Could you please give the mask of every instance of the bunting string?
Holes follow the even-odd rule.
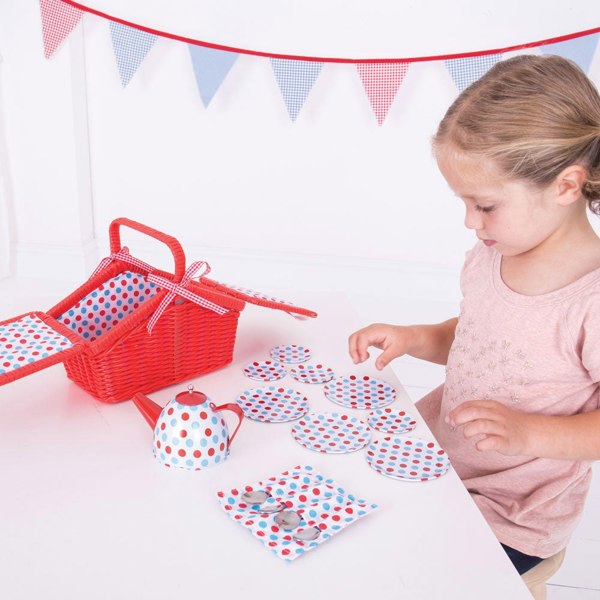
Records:
[[[268,58],[290,119],[296,121],[326,62],[354,64],[378,125],[383,125],[412,62],[442,61],[458,92],[462,91],[482,76],[508,52],[537,48],[544,54],[556,54],[574,61],[587,73],[596,54],[600,33],[600,27],[556,38],[504,48],[444,56],[379,59],[352,59],[285,56],[245,49],[225,47],[197,40],[193,40],[146,28],[109,16],[71,0],[39,0],[45,57],[49,59],[56,53],[81,20],[85,12],[92,18],[102,18],[108,22],[118,75],[124,88],[129,85],[159,36],[188,44],[192,69],[203,105],[208,107],[241,53]]]

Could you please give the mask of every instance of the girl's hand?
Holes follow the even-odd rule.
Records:
[[[352,334],[349,339],[349,352],[352,359],[355,364],[361,363],[368,359],[370,355],[367,349],[371,346],[383,350],[383,353],[376,359],[375,366],[378,370],[382,370],[390,361],[399,356],[409,353],[411,347],[414,339],[414,333],[412,327],[397,326],[377,323],[370,325]]]
[[[527,414],[518,412],[511,409],[499,402],[491,400],[478,400],[464,402],[450,412],[446,418],[446,422],[453,427],[463,426],[463,435],[468,439],[477,436],[485,436],[474,445],[479,451],[494,450],[506,455],[532,455],[532,436],[535,436],[540,424],[541,415]]]

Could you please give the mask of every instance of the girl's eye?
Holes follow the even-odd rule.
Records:
[[[489,213],[493,211],[495,207],[493,206],[487,206],[483,207],[478,205],[476,205],[476,210],[483,213]]]

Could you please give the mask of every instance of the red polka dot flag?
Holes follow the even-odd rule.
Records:
[[[408,70],[409,64],[400,62],[398,63],[358,63],[356,66],[364,88],[371,104],[379,125],[383,123]]]
[[[45,57],[50,58],[78,23],[83,15],[83,11],[73,7],[58,0],[40,0],[40,5],[44,50]]]

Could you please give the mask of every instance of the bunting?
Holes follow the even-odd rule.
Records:
[[[46,58],[49,59],[68,36],[79,22],[84,12],[58,0],[40,0],[40,6],[44,52]]]
[[[271,64],[286,105],[290,118],[295,121],[322,68],[323,63],[317,62],[296,60],[278,59],[271,58]]]
[[[144,31],[111,21],[110,28],[114,52],[123,87],[127,86],[133,76],[155,42],[157,37]]]
[[[204,106],[207,107],[239,55],[233,52],[227,52],[191,44],[188,44],[189,50],[195,77],[197,84]]]
[[[324,62],[351,63],[356,70],[379,126],[385,122],[412,61],[443,61],[458,91],[461,92],[487,72],[491,67],[503,58],[503,53],[516,48],[483,52],[476,56],[459,56],[385,60],[319,59],[308,57],[287,58],[249,50],[215,49],[201,42],[191,43],[187,40],[191,63],[199,94],[205,107],[209,105],[241,53],[269,58],[272,69],[291,120],[296,120],[322,69]],[[168,33],[146,31],[136,25],[126,25],[104,17],[109,24],[115,58],[122,85],[127,86],[157,39],[157,34],[176,39]],[[80,21],[84,11],[62,0],[39,0],[45,58],[51,58]],[[558,42],[525,44],[515,49],[538,47],[543,54],[556,54],[572,60],[587,73],[592,63],[600,38],[600,27],[586,32],[574,33]]]
[[[490,54],[486,55],[446,60],[445,64],[459,92],[464,91],[468,86],[481,77],[493,66],[501,59],[502,54]]]
[[[545,54],[555,54],[574,61],[587,74],[596,50],[600,33],[598,33],[576,38],[558,43],[549,44],[541,46],[541,51]]]
[[[404,63],[360,63],[356,65],[360,77],[376,117],[378,125],[382,125],[393,102],[407,72],[409,67],[409,63]]]

